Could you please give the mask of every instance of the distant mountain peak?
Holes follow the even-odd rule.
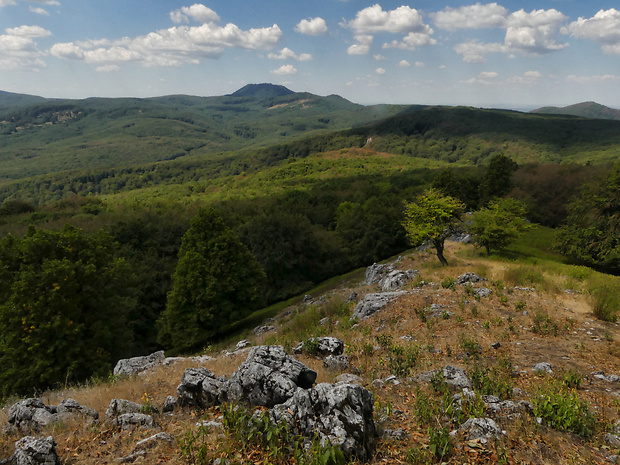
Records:
[[[284,86],[267,83],[262,83],[260,84],[249,84],[229,95],[233,97],[250,97],[267,98],[278,97],[293,94],[295,93]]]
[[[531,113],[543,114],[566,115],[581,117],[586,118],[605,119],[620,120],[620,110],[611,108],[592,101],[587,101],[564,107],[543,107],[533,111]]]

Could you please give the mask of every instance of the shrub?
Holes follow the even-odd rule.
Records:
[[[540,417],[552,427],[561,430],[572,432],[587,439],[592,437],[595,434],[597,423],[596,419],[589,409],[586,403],[581,401],[574,390],[567,391],[566,389],[560,387],[546,389],[544,393],[533,399],[534,415]]]
[[[620,307],[620,297],[618,293],[618,287],[613,283],[602,282],[599,280],[591,283],[588,287],[588,291],[592,305],[593,312],[596,318],[604,321],[615,322],[617,319],[617,312]]]

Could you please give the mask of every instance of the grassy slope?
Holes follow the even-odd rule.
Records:
[[[518,243],[512,250],[522,258],[496,256],[485,258],[469,246],[450,243],[446,252],[452,266],[440,267],[431,251],[406,253],[398,264],[398,269],[418,268],[420,276],[404,288],[416,291],[396,301],[354,327],[348,321],[354,305],[345,302],[353,289],[361,296],[377,287],[363,285],[362,270],[312,290],[315,304],[301,303],[301,296],[274,309],[276,331],[258,337],[247,331],[206,350],[215,358],[203,364],[217,375],[230,375],[244,360],[245,352],[224,356],[222,349],[232,350],[236,342],[244,336],[254,344],[280,344],[289,349],[309,337],[327,335],[343,338],[352,366],[358,368],[363,385],[374,392],[375,422],[382,429],[404,429],[408,437],[401,441],[379,439],[377,454],[370,464],[435,463],[431,453],[429,429],[435,430],[447,421],[441,410],[446,401],[427,384],[406,378],[450,364],[464,368],[471,377],[475,370],[492,369],[481,379],[491,391],[507,386],[513,400],[536,401],[550,395],[576,396],[597,418],[596,428],[587,440],[548,424],[539,425],[533,416],[527,413],[515,418],[505,415],[493,416],[506,435],[494,442],[468,441],[459,434],[450,440],[457,446],[443,461],[448,464],[495,464],[499,463],[558,464],[604,464],[606,455],[617,452],[605,445],[603,437],[619,416],[610,383],[588,376],[593,369],[619,373],[620,336],[617,325],[594,320],[586,291],[590,277],[582,268],[558,263],[546,250],[526,252]],[[136,377],[42,393],[41,398],[49,405],[70,397],[103,413],[113,397],[161,406],[167,395],[174,395],[184,369],[197,363],[186,361]],[[121,433],[108,426],[85,427],[71,420],[44,433],[54,435],[62,460],[85,464],[109,463],[132,452],[137,441],[154,433],[141,429]],[[173,416],[155,415],[162,430],[174,436],[179,442],[150,449],[141,461],[145,464],[183,461],[182,452],[198,419],[215,420],[222,414],[218,407],[197,414],[189,410],[179,411]],[[195,454],[204,443],[205,464],[221,456],[241,460],[251,452],[263,459],[269,451],[258,449],[243,449],[245,444],[214,429],[195,441]],[[481,285],[492,289],[492,296],[475,300],[464,286],[446,287],[439,284],[471,270],[488,279]],[[318,372],[317,382],[334,382],[339,372],[324,369],[321,358],[304,354],[295,357]],[[543,376],[532,371],[532,365],[544,361],[552,364],[554,375]],[[377,387],[370,384],[374,379],[384,378],[397,371],[400,383]],[[442,318],[420,317],[433,303],[449,312]],[[4,437],[0,445],[1,457],[10,455],[15,437]],[[533,232],[522,243],[546,243],[544,231]],[[562,386],[570,378],[581,387],[571,390]],[[476,415],[475,405],[471,404],[464,418]],[[274,451],[269,460],[277,464],[279,456]],[[6,408],[0,414],[0,423],[6,422]],[[578,418],[571,412],[563,420]],[[619,278],[607,278],[617,286]],[[328,324],[318,323],[327,316]],[[500,348],[490,348],[497,341]]]

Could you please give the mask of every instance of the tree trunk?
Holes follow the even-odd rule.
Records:
[[[448,263],[444,256],[443,252],[444,250],[444,241],[442,240],[437,240],[433,241],[436,252],[437,257],[443,266],[448,266]]]

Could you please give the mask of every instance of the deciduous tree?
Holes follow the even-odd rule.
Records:
[[[414,201],[405,203],[405,218],[403,225],[410,241],[414,245],[418,245],[425,241],[430,240],[440,262],[444,265],[449,265],[444,256],[444,240],[455,233],[464,209],[463,203],[452,197],[446,196],[434,189],[429,189]]]
[[[471,217],[469,226],[467,228],[469,232],[472,236],[475,244],[485,248],[488,256],[492,250],[502,250],[512,241],[516,239],[520,234],[533,226],[525,220],[526,208],[524,203],[511,198],[506,198],[492,201],[489,206],[473,213]]]

